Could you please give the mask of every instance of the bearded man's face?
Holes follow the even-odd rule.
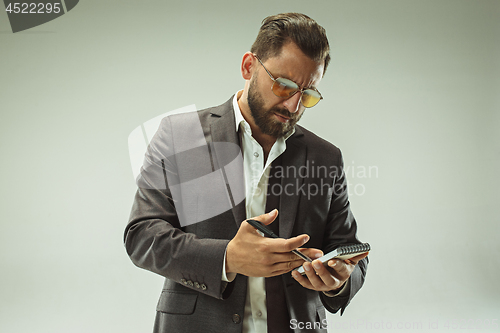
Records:
[[[303,112],[290,113],[285,107],[281,108],[277,106],[271,107],[270,109],[266,109],[264,105],[264,100],[261,94],[258,90],[256,82],[258,76],[255,76],[250,83],[248,94],[248,103],[252,116],[257,127],[265,134],[276,138],[283,137],[293,129],[295,125],[300,119],[303,113]],[[277,120],[275,114],[289,120],[285,122]]]

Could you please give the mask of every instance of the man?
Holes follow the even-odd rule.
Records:
[[[350,210],[340,150],[336,147],[296,124],[306,109],[317,104],[322,98],[317,88],[330,59],[328,42],[324,29],[307,16],[295,12],[267,17],[264,21],[251,51],[244,54],[241,66],[245,87],[223,105],[193,113],[166,117],[150,144],[138,182],[139,187],[125,235],[125,243],[128,254],[136,265],[166,277],[164,288],[158,304],[154,332],[302,332],[326,332],[325,308],[332,312],[343,311],[364,281],[368,261],[364,254],[345,261],[331,260],[326,267],[316,260],[310,264],[289,251],[298,248],[314,260],[342,244],[359,243],[356,237],[357,226]],[[245,219],[251,218],[268,225],[282,238],[276,239],[262,237]],[[305,268],[305,276],[291,271],[301,265]]]

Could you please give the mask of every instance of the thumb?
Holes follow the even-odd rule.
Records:
[[[265,214],[263,214],[255,218],[254,219],[266,225],[268,225],[272,223],[276,218],[278,215],[278,211],[279,210],[275,209],[270,212]]]
[[[350,264],[355,265],[361,260],[368,256],[368,253],[370,252],[366,252],[362,254],[361,254],[349,259],[345,260],[346,262]]]

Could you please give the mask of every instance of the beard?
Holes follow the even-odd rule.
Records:
[[[303,114],[298,112],[291,113],[285,108],[274,107],[267,110],[264,109],[264,101],[261,95],[257,90],[255,77],[250,83],[248,94],[248,105],[255,123],[262,133],[276,138],[283,137],[287,135],[294,127]],[[281,115],[290,119],[285,124],[275,118],[274,113]]]

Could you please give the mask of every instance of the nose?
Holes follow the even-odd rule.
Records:
[[[284,101],[283,104],[289,112],[294,113],[295,113],[299,110],[301,97],[302,95],[300,91]]]

